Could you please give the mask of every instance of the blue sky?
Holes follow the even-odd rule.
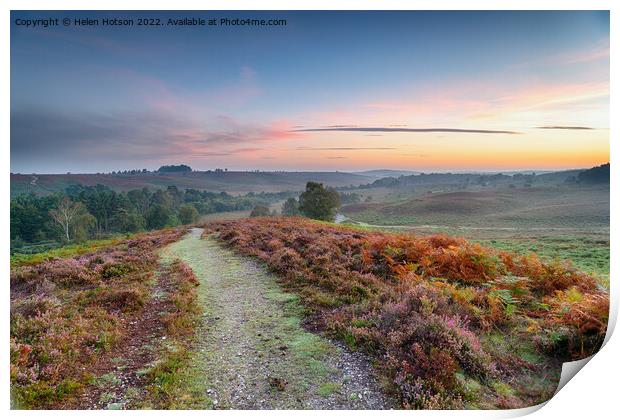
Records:
[[[609,158],[609,14],[605,12],[467,12],[11,12],[11,171],[16,172],[92,172],[157,166],[167,163],[187,163],[200,170],[222,165],[234,169],[354,170],[387,167],[431,170],[549,168],[588,166]],[[155,17],[162,19],[185,17],[287,19],[286,27],[72,27],[26,28],[15,25],[15,19],[102,17],[128,18]],[[414,130],[431,128],[458,129],[462,132]],[[395,126],[408,127],[409,131],[385,131]],[[552,130],[537,128],[548,126],[564,127]]]

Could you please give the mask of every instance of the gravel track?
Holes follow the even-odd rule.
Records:
[[[276,277],[252,259],[238,255],[222,246],[213,238],[201,239],[202,229],[195,228],[182,240],[169,246],[164,253],[165,258],[181,258],[190,266],[201,283],[199,290],[200,301],[204,308],[203,321],[199,329],[194,364],[195,371],[199,373],[195,379],[207,395],[208,408],[229,409],[383,409],[395,407],[395,402],[384,394],[373,373],[373,369],[368,359],[362,354],[349,351],[340,344],[305,330],[301,325],[304,314],[296,296],[283,292],[276,282]]]

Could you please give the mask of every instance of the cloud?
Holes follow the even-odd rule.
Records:
[[[251,153],[264,150],[261,148],[248,147],[246,148],[240,148],[232,150],[230,150],[230,153]]]
[[[321,132],[328,131],[351,132],[403,132],[424,133],[435,132],[458,133],[496,134],[520,134],[519,132],[504,130],[467,129],[451,128],[411,128],[395,127],[391,126],[387,127],[349,127],[335,126],[337,127],[325,128],[311,128],[291,130],[294,132]]]
[[[594,128],[585,126],[540,126],[535,128],[540,129],[551,129],[570,130],[594,130]]]
[[[297,134],[288,132],[288,127],[277,123],[264,125],[247,123],[242,124],[227,116],[223,116],[203,122],[198,122],[180,115],[159,111],[102,113],[80,112],[60,112],[35,107],[11,110],[11,160],[15,164],[54,162],[59,165],[82,160],[105,162],[114,161],[146,161],[175,158],[223,156],[261,151],[256,143],[295,138]]]
[[[325,151],[329,150],[334,151],[342,151],[363,150],[397,150],[397,148],[391,147],[326,147],[322,148],[310,147],[300,147],[295,150],[312,151],[321,151],[321,150]]]
[[[588,63],[605,60],[609,61],[610,53],[610,39],[606,37],[593,44],[582,48],[559,52],[539,59],[516,63],[511,65],[512,68],[518,69],[526,67],[553,66],[561,66],[572,65],[580,63]]]

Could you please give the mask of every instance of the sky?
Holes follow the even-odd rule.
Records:
[[[12,12],[11,20],[11,171],[17,173],[90,173],[139,168],[155,169],[164,164],[188,163],[193,169],[347,171],[386,168],[431,171],[555,169],[591,167],[609,161],[609,13],[589,11],[477,12]],[[219,20],[223,18],[286,19],[286,26],[167,26],[168,20],[186,17]],[[162,27],[62,26],[62,18],[127,18],[136,21],[142,17],[161,19]],[[59,26],[25,27],[19,21],[59,17]]]

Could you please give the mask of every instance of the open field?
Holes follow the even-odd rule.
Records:
[[[146,187],[152,189],[164,189],[171,184],[182,190],[189,188],[219,192],[224,191],[231,193],[297,191],[303,190],[308,181],[317,181],[336,187],[362,184],[372,182],[377,177],[341,172],[239,172],[235,171],[219,172],[207,172],[195,171],[188,173],[168,173],[110,174],[65,174],[41,175],[11,174],[11,197],[24,193],[34,192],[43,195],[58,192],[63,192],[70,185],[81,184],[87,186],[91,186],[99,184],[107,186],[116,191],[127,191]]]
[[[468,238],[498,248],[522,254],[535,253],[545,258],[571,260],[578,268],[600,277],[604,282],[608,282],[609,268],[609,186],[554,186],[526,188],[494,188],[481,191],[459,191],[413,194],[405,199],[401,190],[382,189],[376,194],[381,202],[362,203],[345,206],[340,210],[349,220],[344,221],[360,228],[407,232],[422,235],[441,233]],[[373,195],[372,189],[365,193]]]
[[[609,229],[609,186],[603,187],[543,187],[521,188],[500,188],[482,191],[468,191],[427,193],[411,198],[390,201],[354,204],[346,206],[342,209],[342,213],[358,221],[374,224],[391,225],[436,225],[440,226],[498,228],[526,229],[537,228],[551,229],[596,230]]]

